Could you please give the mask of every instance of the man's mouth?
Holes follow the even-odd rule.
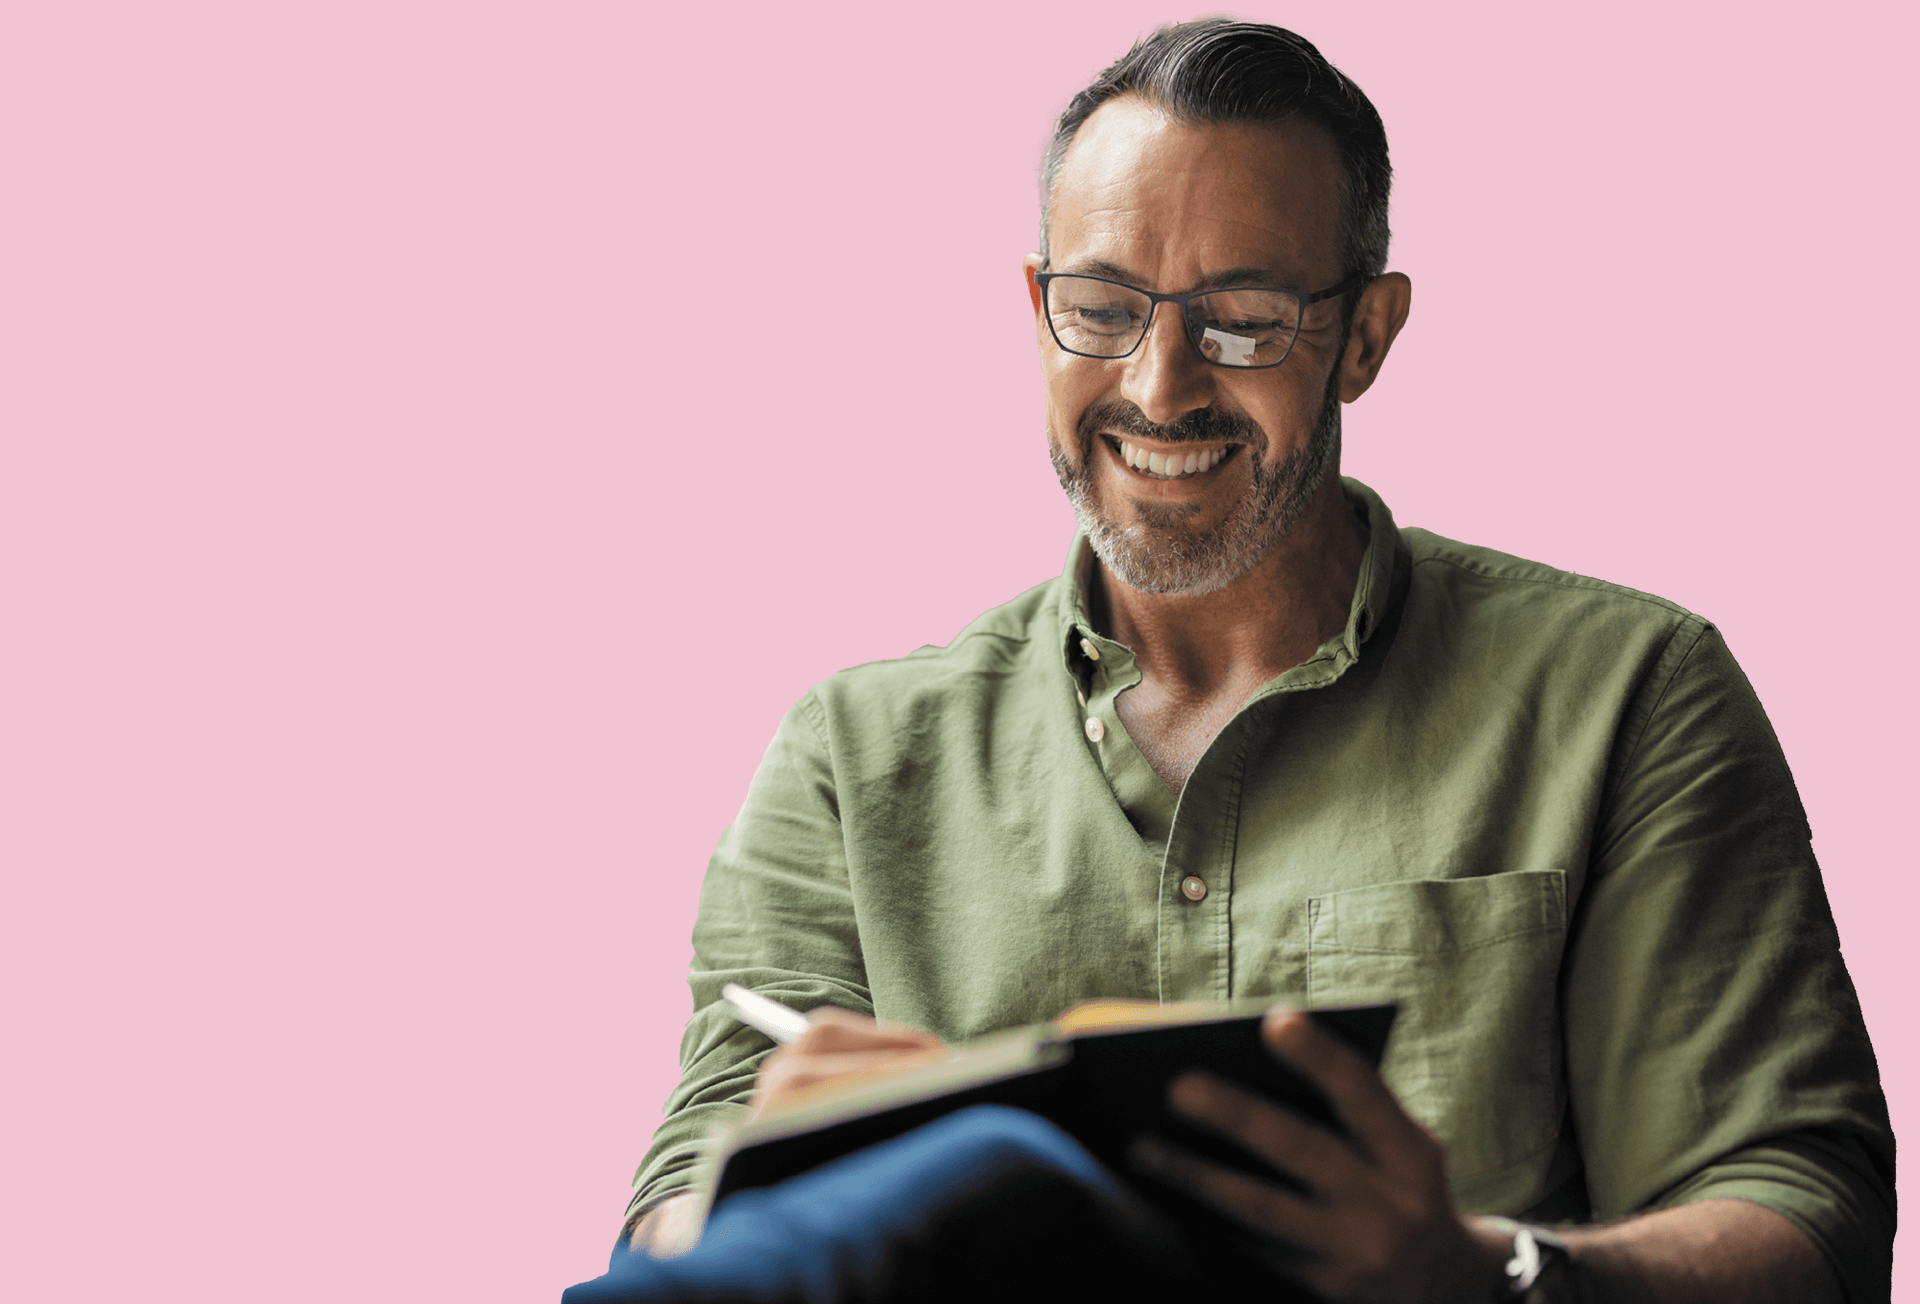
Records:
[[[1205,473],[1220,464],[1240,445],[1233,444],[1207,444],[1181,447],[1167,453],[1152,451],[1127,441],[1107,437],[1106,442],[1117,451],[1123,463],[1146,478],[1160,480],[1182,479]]]

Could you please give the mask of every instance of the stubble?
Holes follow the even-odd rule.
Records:
[[[1077,465],[1052,448],[1052,462],[1082,529],[1107,571],[1129,586],[1144,593],[1198,595],[1220,590],[1249,571],[1271,552],[1304,512],[1329,469],[1339,463],[1341,420],[1337,369],[1330,376],[1308,445],[1273,464],[1266,463],[1267,435],[1245,415],[1205,407],[1163,426],[1148,421],[1135,405],[1117,399],[1092,405],[1083,413],[1076,432],[1079,444]],[[1190,530],[1186,523],[1199,509],[1190,505],[1133,502],[1134,522],[1116,525],[1103,503],[1092,472],[1094,441],[1102,431],[1170,443],[1239,443],[1242,456],[1253,458],[1252,485],[1223,522],[1209,530]]]

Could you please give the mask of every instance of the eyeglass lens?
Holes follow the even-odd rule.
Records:
[[[1299,331],[1301,314],[1299,298],[1287,292],[1255,289],[1226,289],[1197,295],[1185,305],[1186,334],[1205,359],[1222,365],[1236,367],[1272,366],[1285,359]],[[1131,353],[1143,337],[1153,304],[1143,293],[1101,279],[1061,275],[1048,284],[1048,313],[1057,343],[1072,353],[1111,359]]]

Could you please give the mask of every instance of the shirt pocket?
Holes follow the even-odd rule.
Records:
[[[1557,980],[1566,931],[1566,881],[1561,871],[1526,871],[1463,879],[1392,882],[1307,899],[1309,1004],[1322,1007],[1386,998],[1401,1008],[1382,1065],[1382,1076],[1408,1112],[1434,1130],[1448,1145],[1449,1170],[1457,1200],[1471,1208],[1518,1193],[1545,1176],[1566,1104],[1558,1046]]]

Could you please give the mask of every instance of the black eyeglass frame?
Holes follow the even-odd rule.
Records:
[[[1343,295],[1364,285],[1369,278],[1357,272],[1331,288],[1311,293],[1273,286],[1227,286],[1181,294],[1162,294],[1109,278],[1076,273],[1035,272],[1035,280],[1041,291],[1043,313],[1056,344],[1066,353],[1104,361],[1113,361],[1130,357],[1145,341],[1160,303],[1172,303],[1179,308],[1183,332],[1197,355],[1208,364],[1232,371],[1264,370],[1283,365],[1298,339],[1299,324],[1283,355],[1275,362],[1250,366],[1223,363],[1207,357],[1199,347],[1199,335],[1185,309],[1190,301],[1212,294],[1253,291],[1291,295],[1299,302],[1301,325],[1307,308],[1316,303]],[[1122,354],[1091,354],[1070,348],[1061,341],[1052,319],[1048,287],[1052,281],[1064,277],[1112,284],[1147,297],[1150,301],[1149,311],[1134,345]]]

